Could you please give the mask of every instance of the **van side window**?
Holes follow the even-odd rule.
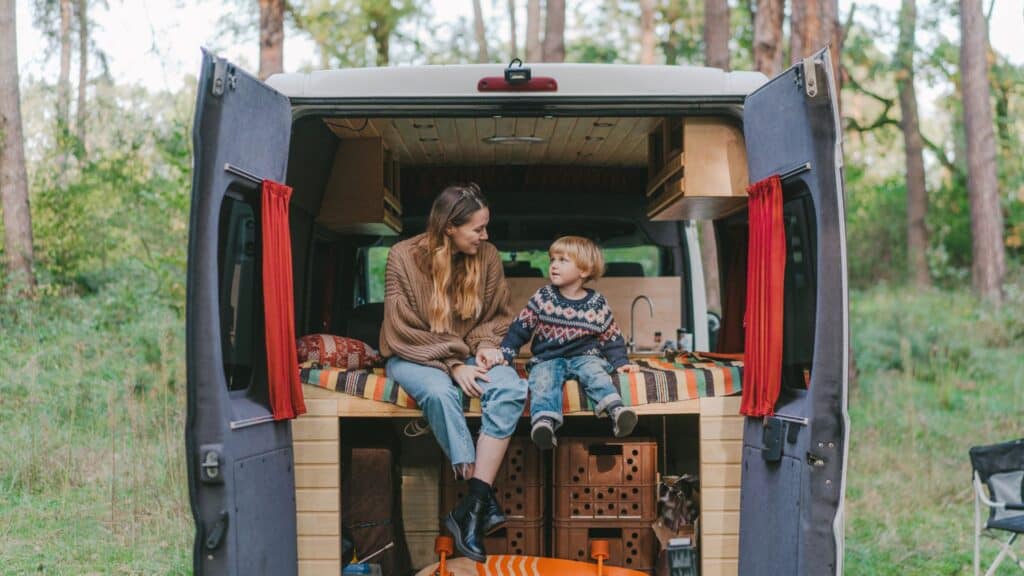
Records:
[[[230,192],[224,198],[220,212],[218,250],[220,327],[225,376],[229,390],[245,390],[250,386],[258,353],[264,349],[264,337],[262,329],[262,294],[260,288],[260,246],[258,209],[240,194]]]
[[[642,245],[638,246],[600,248],[606,264],[605,277],[656,277],[662,274],[663,253],[659,247],[651,245]],[[524,250],[522,251],[501,251],[501,257],[504,265],[506,277],[546,277],[548,273],[549,259],[547,250]]]
[[[374,246],[361,249],[360,260],[363,264],[363,271],[364,277],[360,285],[361,304],[383,302],[385,294],[385,274],[387,259],[390,250],[390,246]]]

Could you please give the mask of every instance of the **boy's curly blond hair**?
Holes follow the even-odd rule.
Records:
[[[549,257],[561,254],[572,260],[586,277],[584,282],[596,281],[604,274],[605,268],[603,256],[597,245],[592,241],[586,238],[578,236],[564,236],[555,240],[549,249]]]

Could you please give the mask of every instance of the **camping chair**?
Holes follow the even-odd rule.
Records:
[[[980,568],[980,539],[983,534],[998,539],[991,531],[998,530],[1011,533],[1009,539],[1002,545],[1001,550],[985,574],[991,576],[1008,555],[1024,570],[1024,564],[1014,551],[1013,546],[1017,538],[1024,533],[1024,438],[1013,441],[994,445],[973,447],[969,450],[973,471],[973,481],[975,497],[974,574],[978,576]],[[989,517],[982,526],[982,505],[989,508]]]

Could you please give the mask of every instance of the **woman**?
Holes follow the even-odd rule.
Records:
[[[385,311],[381,334],[381,352],[388,359],[386,370],[418,404],[457,474],[470,479],[468,494],[444,519],[461,554],[479,562],[485,561],[483,535],[497,529],[506,521],[490,489],[524,407],[528,387],[511,367],[504,365],[499,345],[511,321],[510,295],[497,249],[488,241],[489,206],[476,184],[462,186],[448,186],[433,203],[425,233],[398,243],[389,252],[386,270]],[[482,425],[475,451],[463,411],[459,388],[463,394],[481,399]]]

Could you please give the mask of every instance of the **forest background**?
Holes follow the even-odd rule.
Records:
[[[1024,61],[1024,4],[1019,0],[579,0],[467,0],[434,4],[420,0],[148,0],[0,0],[0,189],[3,195],[5,273],[0,281],[0,463],[0,573],[189,573],[192,526],[183,449],[185,265],[191,178],[191,127],[200,41],[260,75],[320,68],[525,60],[704,65],[774,74],[818,46],[831,42],[838,63],[845,145],[848,248],[856,376],[851,385],[851,446],[847,492],[846,567],[848,574],[960,574],[970,569],[972,512],[968,446],[1024,436]],[[141,35],[151,44],[130,54],[99,38]],[[174,13],[179,31],[161,26]]]

